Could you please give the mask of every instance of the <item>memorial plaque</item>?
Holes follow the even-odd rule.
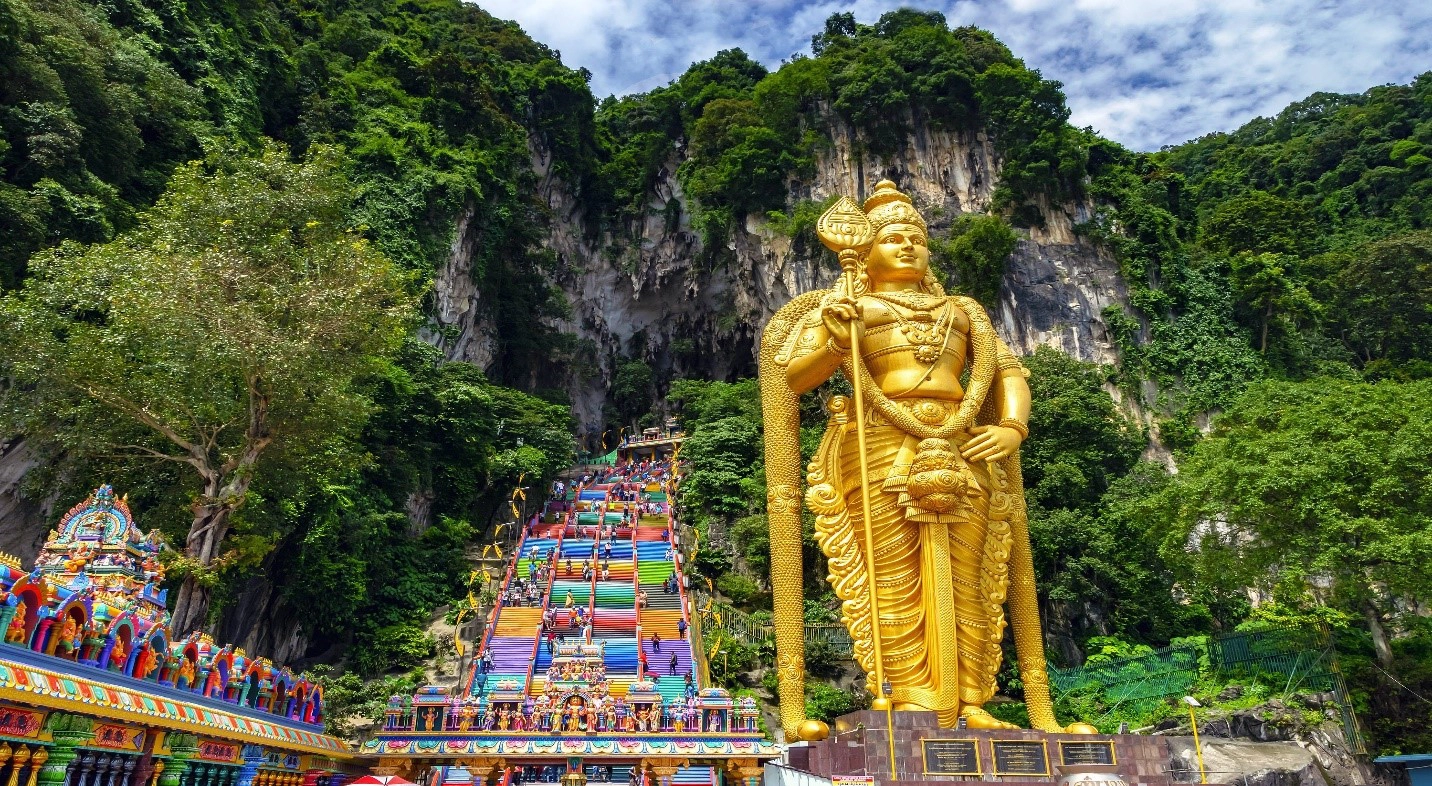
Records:
[[[1115,764],[1114,745],[1113,741],[1090,741],[1072,742],[1060,741],[1060,756],[1062,764]]]
[[[977,742],[971,738],[962,740],[922,740],[925,770],[926,774],[957,775],[981,775]]]
[[[992,741],[995,775],[1050,775],[1050,770],[1045,741],[997,741]]]

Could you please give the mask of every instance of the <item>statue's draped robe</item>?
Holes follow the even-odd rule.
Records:
[[[902,429],[867,402],[866,441],[882,661],[896,707],[937,711],[943,725],[953,726],[963,705],[981,706],[993,696],[1000,663],[1013,518],[1025,516],[1017,456],[997,462],[964,462],[957,451],[972,435],[962,430],[948,438],[952,451],[938,452],[937,465],[961,477],[961,492],[953,509],[940,512],[924,509],[909,489],[911,470],[921,452],[921,438]],[[810,470],[807,503],[817,515],[815,538],[830,560],[830,579],[842,603],[842,618],[855,640],[857,660],[868,673],[873,673],[869,596],[857,437],[852,403],[840,397],[833,400],[826,432]],[[970,300],[952,297],[952,307],[962,307],[980,329],[970,331],[970,352],[995,352],[997,373],[1023,373],[1019,362],[988,326],[988,317]],[[962,402],[909,397],[892,402],[928,427],[950,422]],[[982,411],[975,423],[992,424],[1000,420],[996,401],[974,401]],[[969,396],[986,395],[989,389],[972,385]]]

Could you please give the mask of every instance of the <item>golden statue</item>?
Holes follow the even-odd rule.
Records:
[[[971,728],[1009,728],[982,708],[995,692],[1008,604],[1029,717],[1036,729],[1064,731],[1055,720],[1048,690],[1017,448],[1027,435],[1030,395],[1024,367],[997,335],[985,310],[971,298],[947,295],[930,271],[925,220],[891,181],[881,181],[862,208],[845,197],[817,222],[822,242],[837,252],[844,272],[834,288],[801,294],[776,314],[763,332],[760,359],[781,717],[787,740],[820,738],[825,725],[804,717],[803,612],[801,567],[799,395],[819,387],[839,369],[855,388],[853,397],[833,396],[825,435],[808,470],[805,502],[816,515],[815,538],[829,559],[829,579],[842,603],[842,617],[879,709],[935,711],[943,726],[954,727],[962,716]],[[1067,731],[1093,730],[1077,723]]]

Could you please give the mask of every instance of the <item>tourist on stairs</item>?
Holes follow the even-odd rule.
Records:
[[[651,636],[652,652],[661,652],[661,639],[658,632],[654,631]]]
[[[681,639],[685,641],[688,628],[688,625],[685,618],[680,618],[677,624],[677,628]]]

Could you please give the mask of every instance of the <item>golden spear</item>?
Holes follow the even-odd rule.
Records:
[[[879,608],[874,555],[874,547],[865,428],[864,400],[858,328],[853,318],[850,325],[850,355],[862,507],[864,526],[865,558],[868,581],[871,621],[871,634],[874,665],[873,681],[866,683],[874,697],[871,709],[886,710],[890,700],[882,695],[881,688],[884,682],[883,661],[879,625]],[[864,211],[848,197],[842,197],[822,215],[817,224],[817,232],[823,244],[837,253],[842,268],[846,294],[856,309],[855,317],[859,318],[856,282],[860,253],[874,241],[875,230]]]

